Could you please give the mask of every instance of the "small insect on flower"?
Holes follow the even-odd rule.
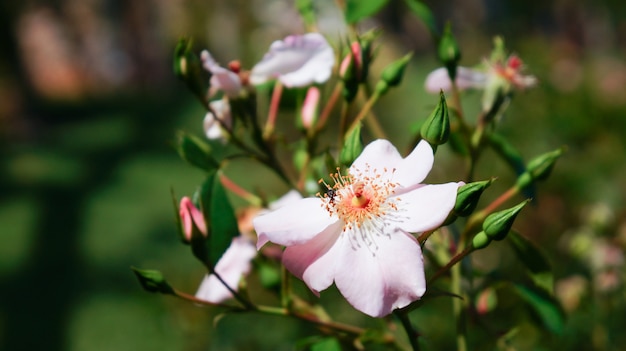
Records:
[[[336,194],[336,190],[332,188],[331,188],[326,191],[326,197],[329,198],[329,202],[334,204],[334,202]]]

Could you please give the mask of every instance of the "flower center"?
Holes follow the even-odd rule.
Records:
[[[328,192],[316,195],[323,200],[322,206],[332,215],[337,215],[345,224],[343,230],[375,229],[376,232],[380,232],[384,226],[384,217],[391,211],[397,210],[398,197],[390,198],[398,184],[390,181],[395,170],[384,169],[380,171],[367,165],[364,171],[352,168],[349,175],[343,175],[338,171],[330,175],[332,186],[323,180],[318,181],[326,186]]]

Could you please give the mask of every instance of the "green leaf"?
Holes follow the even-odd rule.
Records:
[[[502,157],[505,162],[513,169],[516,175],[519,175],[525,172],[526,170],[525,164],[520,152],[502,136],[496,133],[491,133],[487,135],[490,145],[498,155]]]
[[[182,132],[177,133],[177,150],[180,156],[186,161],[192,165],[207,171],[214,171],[219,167],[219,163],[211,156],[211,147],[205,142],[199,138],[181,131]]]
[[[539,319],[547,329],[556,334],[560,334],[562,332],[564,325],[564,312],[556,299],[551,296],[546,292],[542,290],[529,288],[515,283],[513,286],[518,295],[531,306]]]
[[[145,291],[157,293],[168,294],[174,295],[174,291],[164,278],[161,272],[156,270],[144,270],[133,267],[130,268],[134,273],[138,279]]]
[[[346,6],[345,19],[348,24],[352,24],[356,23],[365,18],[373,15],[377,13],[389,0],[346,0]]]
[[[237,222],[233,208],[228,199],[226,191],[221,183],[218,170],[210,173],[200,189],[200,201],[201,207],[207,226],[208,236],[205,244],[207,248],[208,259],[209,270],[213,269],[219,260],[230,245],[233,238],[239,234]]]
[[[316,342],[310,347],[310,351],[341,351],[342,349],[340,343],[334,338],[325,338],[321,340]]]
[[[520,152],[502,136],[496,133],[488,133],[487,138],[490,145],[497,154],[510,166],[517,176],[519,176],[525,173],[527,169]],[[523,188],[524,194],[527,198],[535,198],[535,191],[534,184],[530,184]]]
[[[299,13],[303,20],[305,24],[309,27],[314,26],[316,22],[316,16],[314,6],[314,0],[296,0],[295,3]]]
[[[405,0],[406,3],[411,11],[421,20],[422,20],[427,27],[430,31],[432,36],[435,37],[439,35],[439,32],[437,28],[435,18],[430,9],[422,2],[418,0]]]
[[[553,289],[554,280],[550,265],[545,256],[536,245],[513,230],[509,236],[509,241],[518,257],[526,267],[531,278],[536,285],[552,295]]]

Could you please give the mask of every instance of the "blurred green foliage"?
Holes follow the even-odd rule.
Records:
[[[243,1],[192,1],[162,7],[95,1],[97,17],[111,36],[91,38],[99,45],[123,56],[106,75],[123,68],[129,71],[117,84],[89,74],[96,62],[89,49],[79,52],[84,71],[77,89],[64,89],[61,81],[51,87],[39,85],[30,54],[36,51],[26,35],[29,15],[42,10],[75,42],[85,23],[76,21],[76,15],[90,6],[57,1],[35,7],[6,3],[0,10],[1,36],[0,87],[0,350],[13,350],[292,350],[297,339],[312,334],[311,325],[273,317],[253,315],[230,315],[216,321],[219,311],[194,306],[168,297],[144,294],[128,267],[132,266],[159,268],[180,290],[194,292],[205,271],[179,243],[171,206],[170,187],[178,196],[194,193],[204,174],[183,163],[172,146],[177,128],[201,136],[203,110],[172,76],[170,56],[178,36],[193,35],[197,46],[205,43],[220,60],[239,57],[250,66],[270,42],[298,28],[292,3],[254,1],[246,7]],[[522,350],[621,350],[626,342],[626,297],[623,268],[617,267],[616,285],[602,285],[602,276],[592,263],[596,241],[610,242],[623,253],[626,243],[626,152],[626,26],[625,5],[617,1],[564,3],[514,0],[474,2],[428,2],[440,22],[450,19],[463,54],[461,65],[476,65],[489,51],[492,35],[504,35],[508,47],[518,53],[541,83],[537,88],[516,96],[502,123],[500,132],[510,137],[527,160],[545,151],[567,146],[567,151],[540,190],[534,206],[526,208],[514,228],[547,252],[557,283],[581,276],[580,285],[565,286],[565,292],[583,291],[566,305],[567,319],[561,335],[546,334],[531,311],[520,307],[520,298],[499,294],[496,310],[473,318],[469,341],[481,350],[503,349]],[[400,87],[383,97],[375,110],[393,142],[404,146],[411,140],[404,127],[428,116],[438,99],[423,92],[425,74],[438,66],[425,24],[406,13],[406,3],[392,0],[377,18],[387,45],[379,54],[378,66],[413,49],[415,53]],[[448,298],[432,299],[411,317],[427,338],[426,347],[432,350],[453,350],[453,325]],[[507,244],[497,243],[475,256],[473,269],[489,276],[496,266],[513,282],[524,277]],[[487,179],[494,174],[509,174],[493,184],[494,189],[504,190],[516,177],[493,154],[481,160],[477,179]],[[350,307],[332,290],[321,295],[322,302],[337,319]],[[432,178],[449,179],[444,175],[455,163],[455,155],[441,147]],[[260,189],[277,187],[263,178],[245,179],[245,164],[232,167],[233,178]],[[48,71],[58,69],[51,57],[38,60]],[[477,104],[466,106],[469,112],[480,109],[478,93],[467,93]],[[521,319],[514,335],[501,335]],[[284,14],[272,27],[270,13]],[[252,276],[250,286],[259,285],[258,277]],[[485,192],[485,201],[498,190]]]

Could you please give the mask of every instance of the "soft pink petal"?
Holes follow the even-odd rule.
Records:
[[[276,41],[271,45],[269,50],[262,60],[253,67],[250,77],[250,82],[255,85],[261,84],[271,79],[278,78],[286,87],[300,87],[314,83],[323,83],[330,77],[335,58],[332,48],[320,33],[309,33],[304,35],[295,35],[286,37],[283,41]]]
[[[424,294],[426,287],[421,249],[415,238],[404,232],[398,231],[386,236],[377,236],[373,238],[374,242],[368,246],[352,247],[343,251],[343,255],[338,255],[335,279],[336,286],[349,303],[357,309],[373,317],[380,317],[388,315],[396,308],[401,308],[418,299]],[[339,240],[348,241],[345,233]]]
[[[201,59],[203,63],[203,67],[212,74],[210,79],[211,91],[220,90],[230,97],[237,97],[242,89],[241,79],[238,74],[220,66],[213,58],[208,51],[205,50],[201,52]]]
[[[456,85],[461,90],[472,88],[481,89],[485,87],[487,79],[485,73],[474,69],[459,66],[457,69]],[[438,93],[442,90],[445,92],[450,91],[452,87],[451,81],[446,68],[442,67],[433,71],[426,77],[425,88],[429,93]]]
[[[389,141],[382,139],[374,141],[367,145],[361,154],[354,162],[351,167],[351,173],[353,176],[358,174],[359,172],[369,176],[381,176],[383,180],[390,180],[405,188],[413,187],[423,181],[431,169],[434,161],[434,157],[432,149],[426,141],[421,141],[409,155],[403,159],[395,147]]]
[[[281,197],[275,201],[270,203],[269,205],[269,209],[271,210],[275,210],[285,206],[287,206],[295,203],[302,199],[302,195],[296,190],[292,189],[286,193]]]
[[[420,183],[424,180],[432,168],[434,161],[434,154],[432,148],[429,143],[424,140],[421,140],[411,153],[405,158],[400,161],[396,166],[396,171],[393,180],[402,186],[408,188]]]
[[[363,150],[361,154],[354,161],[350,168],[350,172],[353,176],[358,173],[364,173],[370,176],[372,172],[380,172],[386,170],[391,171],[394,167],[401,162],[402,158],[397,149],[388,140],[382,139],[377,139],[368,144]]]
[[[250,269],[250,262],[255,256],[257,252],[253,243],[244,237],[239,236],[234,238],[230,246],[226,251],[215,267],[216,271],[229,287],[236,291],[242,276],[248,274]],[[214,303],[220,303],[232,297],[230,291],[219,281],[215,275],[206,275],[196,293],[196,297]]]
[[[437,69],[428,74],[425,83],[425,88],[427,92],[435,94],[439,93],[442,89],[444,92],[451,91],[452,87],[451,81],[446,68],[445,67],[441,67]]]
[[[207,231],[206,224],[203,216],[199,209],[194,205],[189,197],[186,196],[181,199],[179,207],[179,213],[184,234],[187,240],[191,240],[193,229],[194,224],[202,234],[206,235]]]
[[[441,225],[455,205],[458,187],[464,183],[450,183],[434,185],[425,185],[411,191],[401,194],[397,203],[398,211],[389,215],[398,220],[398,227],[408,232],[421,232],[435,228]]]
[[[336,265],[337,255],[341,254],[341,248],[335,246],[337,239],[341,234],[343,225],[342,221],[338,221],[304,244],[291,246],[286,248],[283,254],[283,265],[293,274],[304,281],[311,290],[317,294],[321,291],[329,287],[333,282]]]
[[[301,244],[311,239],[330,225],[336,222],[338,219],[330,216],[328,212],[322,207],[322,201],[318,198],[305,198],[289,205],[268,213],[260,215],[253,220],[253,224],[258,235],[257,248],[259,248],[269,241],[280,245],[289,246]]]
[[[458,67],[457,72],[456,83],[458,88],[462,90],[473,88],[478,89],[482,89],[486,86],[487,80],[486,74],[482,71],[464,67]]]

